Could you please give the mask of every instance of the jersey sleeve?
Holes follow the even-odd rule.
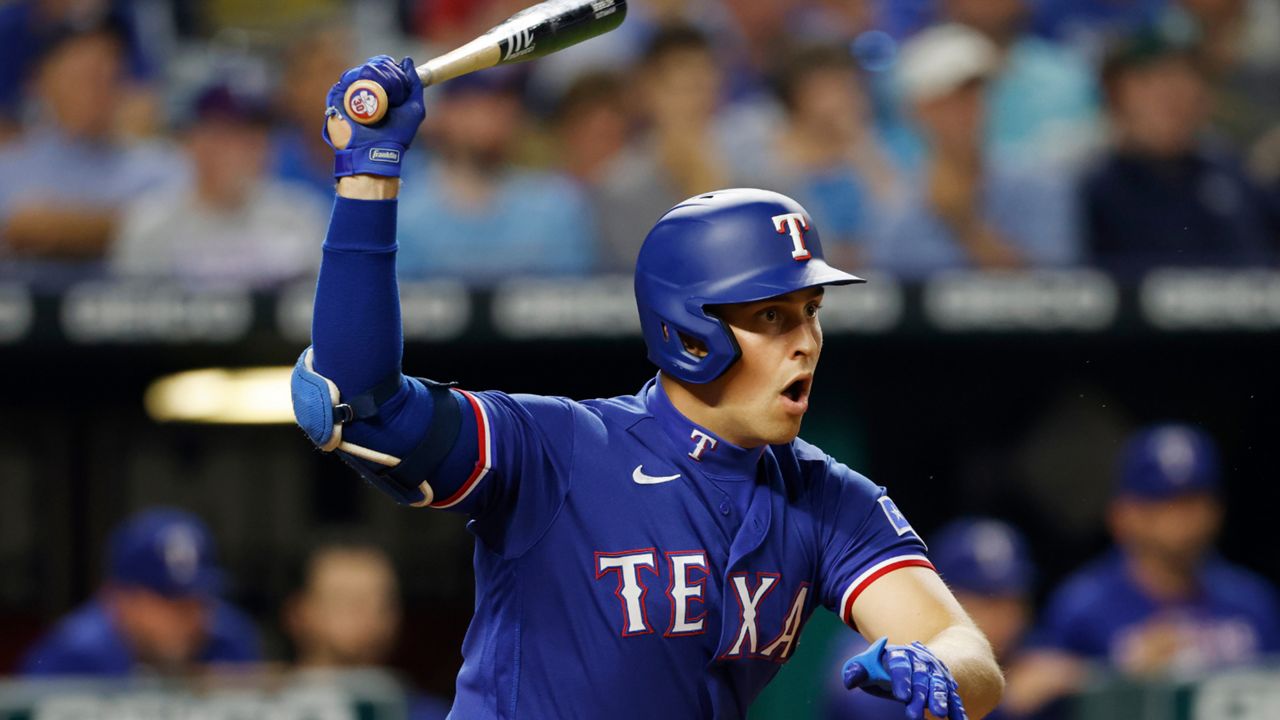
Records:
[[[926,556],[926,547],[883,488],[845,466],[828,458],[822,507],[820,574],[821,602],[853,628],[851,609],[858,596],[876,580],[894,570],[913,566],[933,568]]]
[[[473,516],[468,528],[493,550],[505,554],[518,554],[529,547],[549,525],[569,489],[576,422],[581,411],[577,403],[566,399],[531,395],[515,395],[494,391],[476,392],[454,389],[451,393],[461,412],[457,440],[429,481],[435,495],[430,507],[466,513]]]

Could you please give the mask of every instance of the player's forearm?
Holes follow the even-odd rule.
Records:
[[[315,370],[334,382],[344,396],[365,392],[399,370],[402,351],[400,309],[395,270],[395,243],[398,179],[354,176],[341,178],[323,251],[314,307],[312,336]]]
[[[934,636],[924,644],[948,666],[957,682],[968,716],[974,719],[984,717],[999,704],[1004,688],[1004,679],[987,639],[975,628],[962,625],[953,625]]]

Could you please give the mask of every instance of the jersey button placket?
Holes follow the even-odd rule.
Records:
[[[719,504],[719,510],[723,516],[729,516],[731,512],[731,507],[729,501],[725,499],[722,499]]]

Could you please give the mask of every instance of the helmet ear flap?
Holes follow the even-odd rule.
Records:
[[[675,322],[653,311],[644,326],[650,359],[664,371],[678,379],[699,384],[709,382],[718,377],[740,357],[741,352],[731,329],[719,318],[703,312],[700,317],[692,316],[685,319],[695,322]]]

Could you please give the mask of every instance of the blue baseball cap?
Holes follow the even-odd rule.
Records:
[[[1145,428],[1130,439],[1122,451],[1116,495],[1151,500],[1164,500],[1187,494],[1217,491],[1220,483],[1220,463],[1215,443],[1207,434],[1197,428],[1188,425],[1168,423]]]
[[[107,574],[109,580],[116,584],[145,588],[169,597],[203,596],[216,594],[222,586],[222,572],[217,566],[212,536],[203,522],[191,513],[171,508],[156,508],[136,514],[115,530],[110,538]]]
[[[943,527],[930,540],[930,558],[942,578],[953,589],[991,596],[1027,595],[1031,592],[1034,573],[1034,568],[1025,540],[1019,532],[1006,522],[988,518],[961,518]]]

